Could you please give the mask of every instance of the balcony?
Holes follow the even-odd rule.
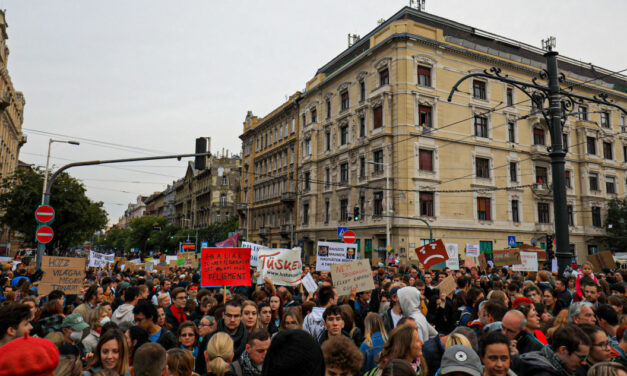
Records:
[[[281,202],[284,204],[289,205],[293,205],[296,200],[296,193],[294,192],[285,192],[281,194]]]
[[[238,203],[236,207],[237,211],[241,213],[242,214],[246,212],[248,208],[248,204],[244,203]]]
[[[292,225],[290,224],[284,224],[280,226],[280,232],[281,236],[288,239],[292,231]]]
[[[259,229],[259,235],[263,237],[267,237],[270,233],[270,227],[268,226],[260,226]]]

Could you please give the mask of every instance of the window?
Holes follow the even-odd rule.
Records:
[[[534,128],[533,131],[533,135],[534,145],[545,145],[545,133],[543,129],[538,128]]]
[[[374,215],[377,216],[381,216],[383,213],[383,193],[381,192],[374,192],[373,197],[373,203]]]
[[[330,151],[331,147],[330,148],[331,140],[331,136],[330,131],[325,131],[325,149],[326,151]]]
[[[325,106],[326,104],[326,119],[329,119],[331,116],[331,103],[330,99],[326,99]]]
[[[359,165],[360,176],[361,178],[365,178],[366,176],[366,168],[365,157],[360,157],[360,167]]]
[[[317,110],[314,108],[313,107],[310,111],[311,115],[311,121],[312,123],[316,123],[317,121]]]
[[[379,80],[380,86],[388,85],[389,83],[389,71],[387,68],[382,70],[379,73]]]
[[[513,106],[513,89],[508,87],[506,90],[506,105],[509,106]]]
[[[490,179],[489,164],[490,163],[489,159],[483,158],[476,158],[476,177],[479,178],[485,178]]]
[[[309,204],[307,203],[305,204],[303,204],[303,223],[304,225],[308,225],[309,223]]]
[[[347,221],[349,213],[348,212],[348,199],[340,199],[340,220],[343,221]]]
[[[514,143],[516,142],[515,131],[515,123],[513,122],[508,122],[508,141]]]
[[[340,94],[341,102],[341,110],[345,110],[349,108],[349,94],[347,90],[345,90]]]
[[[420,105],[419,108],[419,123],[421,126],[432,127],[432,109],[430,106],[426,106]]]
[[[418,85],[430,87],[431,85],[431,68],[423,66],[418,66],[417,72],[418,78]]]
[[[434,204],[433,206],[434,198],[434,192],[419,192],[420,206],[420,215],[425,216],[434,217]]]
[[[490,198],[482,197],[478,197],[477,200],[477,215],[479,220],[491,220],[491,200]]]
[[[304,175],[304,189],[305,191],[309,191],[311,186],[310,173],[311,172],[305,172]]]
[[[538,203],[538,222],[541,223],[549,223],[550,221],[550,205],[547,203]]]
[[[325,224],[328,223],[329,223],[330,215],[330,203],[329,199],[326,199],[325,202],[325,212],[324,216],[325,220]]]
[[[378,106],[373,108],[373,128],[379,128],[383,126],[383,109],[382,104]]]
[[[359,119],[359,125],[360,133],[359,131],[360,137],[365,137],[366,135],[366,129],[365,118],[364,116],[360,116]]]
[[[220,204],[223,208],[224,207],[226,206],[227,200],[226,194],[221,194],[220,199]]]
[[[517,162],[510,162],[509,166],[510,180],[512,182],[516,182],[518,181],[517,176]]]
[[[419,169],[423,171],[433,171],[433,151],[431,150],[421,150],[423,149],[419,150]]]
[[[481,253],[485,253],[491,255],[493,250],[493,242],[491,241],[480,241],[479,246],[480,244],[480,251]]]
[[[623,145],[623,149],[624,161],[627,162],[627,145]]]
[[[381,172],[383,169],[383,150],[378,150],[373,153],[374,165],[374,172]]]
[[[627,132],[627,128],[625,126],[625,116],[622,116],[622,114],[619,118],[620,132]]]
[[[222,214],[218,213],[216,215],[216,220],[217,222],[221,222],[221,215]]]
[[[361,81],[359,82],[360,92],[360,101],[364,101],[366,98],[366,92],[365,81]]]
[[[482,116],[475,116],[474,119],[474,135],[478,137],[488,138],[488,129],[487,118]]]
[[[348,125],[344,126],[343,125],[340,129],[340,135],[341,145],[345,145],[348,144],[348,135],[349,137],[348,129]]]
[[[512,200],[511,203],[512,216],[512,220],[514,223],[518,223],[520,222],[519,215],[519,201],[517,200]]]
[[[592,220],[592,226],[597,227],[602,227],[601,214],[601,208],[599,207],[594,206],[591,208]]]
[[[599,190],[598,179],[598,174],[594,173],[590,173],[589,176],[589,186],[591,191],[597,191]]]
[[[587,149],[587,153],[591,155],[596,155],[596,138],[588,136],[586,140]]]
[[[567,188],[571,188],[571,175],[569,170],[566,170],[565,173],[565,184]]]
[[[573,206],[571,205],[567,205],[568,221],[568,225],[570,226],[574,226],[574,217]]]
[[[222,176],[222,185],[225,186],[228,184],[228,180],[227,176]]]
[[[347,183],[349,179],[349,167],[348,163],[342,163],[340,166],[340,182],[345,183]]]
[[[569,144],[568,143],[568,134],[564,134],[563,132],[562,137],[562,143],[563,149],[564,151],[568,151]]]
[[[606,192],[609,194],[614,194],[616,193],[616,189],[615,178],[606,176],[605,180],[606,186]]]
[[[596,245],[588,245],[588,254],[594,254],[598,253],[598,246]]]
[[[362,220],[365,215],[365,211],[364,213],[365,207],[365,196],[361,195],[359,199],[359,204],[361,216]]]
[[[473,97],[477,99],[480,99],[485,100],[486,98],[486,83],[483,81],[478,80],[474,80],[473,83]]]
[[[307,125],[306,118],[306,114],[302,114],[302,122],[304,126]]]
[[[291,133],[294,133],[295,131],[295,117],[292,117],[291,122]]]
[[[547,168],[538,166],[537,165],[535,169],[536,175],[536,183],[541,184],[548,184],[548,172]]]
[[[311,156],[312,154],[312,146],[311,139],[309,138],[305,140],[305,155],[307,156]]]
[[[325,168],[325,188],[327,188],[328,189],[330,185],[330,170],[327,166],[327,168]]]
[[[587,121],[588,119],[588,110],[586,106],[580,106],[579,109],[579,120]]]
[[[295,151],[294,148],[291,148],[290,157],[290,163],[293,164],[294,162]]]
[[[613,158],[612,146],[611,142],[603,142],[603,154],[605,159],[612,160]]]
[[[602,127],[607,128],[611,128],[610,119],[610,113],[606,111],[602,111],[600,114],[600,122]]]

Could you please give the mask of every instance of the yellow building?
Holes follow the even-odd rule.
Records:
[[[241,171],[241,191],[238,209],[240,216],[240,231],[248,241],[273,247],[292,247],[295,243],[294,225],[297,211],[296,204],[298,139],[300,128],[298,113],[298,101],[301,92],[296,92],[283,104],[261,119],[255,116],[249,110],[244,123],[244,132],[241,136],[243,148],[243,167]]]
[[[306,255],[313,254],[315,243],[320,240],[337,241],[337,227],[347,227],[355,231],[363,251],[385,250],[388,219],[390,228],[390,247],[403,256],[430,238],[428,229],[417,217],[426,220],[433,230],[433,238],[457,244],[461,251],[468,244],[479,244],[482,250],[507,248],[508,236],[516,236],[517,242],[545,244],[546,236],[554,234],[551,171],[549,155],[550,137],[545,121],[522,91],[496,80],[477,78],[465,81],[449,103],[447,97],[454,84],[465,75],[495,66],[514,79],[529,82],[545,67],[544,50],[411,8],[405,7],[318,70],[299,100],[297,219],[297,240],[303,240]],[[589,104],[581,107],[579,117],[569,117],[564,128],[564,140],[568,147],[566,162],[571,245],[580,261],[602,247],[596,237],[603,234],[606,200],[625,195],[626,184],[627,132],[624,115],[610,107]],[[572,85],[575,93],[591,97],[603,93],[627,109],[627,77],[559,56],[559,69],[565,76],[564,87]],[[263,175],[272,170],[264,165],[256,173]],[[351,220],[356,210],[360,213],[359,221]],[[244,142],[250,132],[245,125]],[[390,190],[385,188],[388,173]],[[390,209],[387,214],[388,194]]]

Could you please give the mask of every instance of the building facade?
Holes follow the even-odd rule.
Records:
[[[241,173],[242,186],[238,208],[240,219],[240,232],[249,241],[275,248],[279,247],[290,248],[295,244],[295,221],[297,213],[296,198],[299,143],[298,138],[300,129],[298,103],[300,92],[296,92],[283,104],[261,119],[255,116],[249,110],[244,123],[244,132],[241,136],[243,148],[243,167]]]
[[[479,244],[483,251],[508,248],[508,236],[516,236],[516,241],[546,246],[546,237],[553,234],[553,189],[549,156],[550,134],[544,119],[530,99],[519,89],[495,80],[480,78],[466,80],[448,103],[447,98],[453,85],[467,74],[495,67],[515,80],[531,82],[545,66],[543,50],[407,7],[384,22],[318,70],[301,95],[298,105],[297,216],[293,223],[306,255],[314,254],[316,241],[337,241],[337,227],[348,227],[356,232],[362,255],[384,257],[386,246],[402,257],[411,256],[414,248],[433,238],[456,244],[462,253],[467,244]],[[611,107],[593,104],[579,106],[578,116],[569,117],[563,129],[563,140],[567,147],[566,174],[571,246],[580,262],[603,247],[598,238],[604,234],[606,204],[609,199],[624,196],[627,188],[627,131],[624,114]],[[572,86],[575,93],[587,96],[606,94],[618,104],[627,107],[627,77],[559,56],[559,69],[565,76],[564,87]],[[251,168],[268,179],[273,165],[257,155],[251,154]],[[245,124],[244,143],[258,139],[260,134],[247,129]],[[268,224],[268,215],[262,215],[254,224]]]

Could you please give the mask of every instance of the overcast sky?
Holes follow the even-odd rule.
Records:
[[[8,21],[9,72],[16,89],[24,92],[26,100],[24,130],[29,142],[22,148],[20,160],[44,166],[49,136],[39,132],[53,132],[56,138],[80,140],[81,146],[53,144],[52,157],[55,168],[71,161],[193,152],[195,137],[212,136],[212,152],[223,148],[239,154],[242,123],[248,110],[261,117],[283,102],[286,96],[303,89],[316,70],[346,48],[348,32],[364,35],[376,27],[378,19],[390,17],[409,2],[404,0],[232,1],[163,1],[159,0],[53,1],[0,0]],[[626,28],[627,1],[611,0],[579,1],[426,0],[426,11],[471,26],[540,47],[540,40],[550,35],[557,37],[557,49],[561,54],[613,70],[627,69]],[[185,173],[186,161],[154,161],[121,165],[117,168],[91,167],[71,169],[70,173],[84,182],[92,199],[105,202],[111,224],[117,222],[127,205],[139,195],[161,190]]]

